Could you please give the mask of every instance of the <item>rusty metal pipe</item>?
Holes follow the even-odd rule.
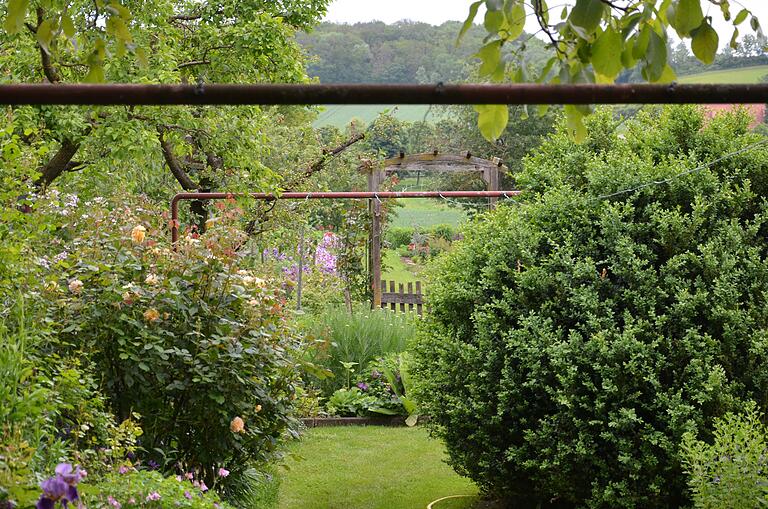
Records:
[[[498,198],[521,195],[521,191],[511,190],[509,191],[452,191],[382,192],[289,192],[281,194],[261,193],[228,193],[216,192],[182,193],[176,194],[171,201],[171,231],[172,243],[175,249],[179,235],[179,202],[185,200],[222,200],[243,197],[267,201],[284,200],[329,199],[376,199],[399,198]]]
[[[558,104],[683,104],[768,103],[768,84],[630,84],[608,85],[583,84],[575,85],[506,84],[502,85],[476,84],[440,84],[433,85],[401,84],[250,84],[170,85],[110,84],[16,84],[0,85],[0,104],[13,105],[33,104],[92,105],[239,105],[250,104],[267,105],[300,104]]]

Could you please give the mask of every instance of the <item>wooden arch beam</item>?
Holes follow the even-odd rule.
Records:
[[[475,157],[469,152],[461,154],[442,154],[434,150],[433,152],[406,155],[402,153],[397,157],[386,159],[377,164],[384,173],[399,171],[418,171],[457,172],[497,170],[507,174],[508,168],[497,158],[491,160]]]

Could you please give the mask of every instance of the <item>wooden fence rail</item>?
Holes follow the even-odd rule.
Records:
[[[419,315],[423,314],[423,298],[420,281],[415,282],[415,293],[414,290],[414,283],[411,282],[407,283],[407,292],[406,287],[403,283],[397,284],[398,290],[396,292],[396,281],[389,281],[389,291],[387,291],[387,281],[381,280],[381,307],[386,309],[388,306],[392,311],[409,312],[416,311]]]

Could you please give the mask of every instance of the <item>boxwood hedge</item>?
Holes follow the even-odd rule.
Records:
[[[591,117],[587,142],[577,146],[560,130],[528,159],[517,181],[524,192],[521,203],[504,206],[470,224],[462,241],[433,267],[428,304],[432,311],[421,327],[414,354],[417,393],[434,434],[445,440],[454,469],[474,480],[488,495],[528,507],[679,507],[690,503],[680,456],[681,436],[687,431],[707,435],[714,419],[753,400],[765,411],[768,393],[768,207],[768,150],[763,137],[748,129],[749,117],[739,112],[709,120],[694,107],[680,107],[643,112],[619,126],[606,111]]]

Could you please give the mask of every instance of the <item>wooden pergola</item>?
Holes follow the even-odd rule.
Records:
[[[482,174],[482,178],[486,182],[488,191],[499,191],[500,179],[500,173],[509,171],[497,157],[491,160],[474,157],[469,151],[462,154],[441,154],[437,149],[432,152],[407,155],[402,152],[396,157],[384,160],[368,168],[368,191],[374,193],[380,191],[381,184],[390,173],[406,171],[423,171],[449,173],[460,173],[477,172]],[[382,204],[379,199],[372,199],[369,204],[372,220],[372,224],[370,232],[370,249],[369,253],[370,275],[370,283],[373,293],[372,308],[381,308],[382,300],[381,269],[381,234]],[[490,197],[489,206],[494,207],[498,197]]]

